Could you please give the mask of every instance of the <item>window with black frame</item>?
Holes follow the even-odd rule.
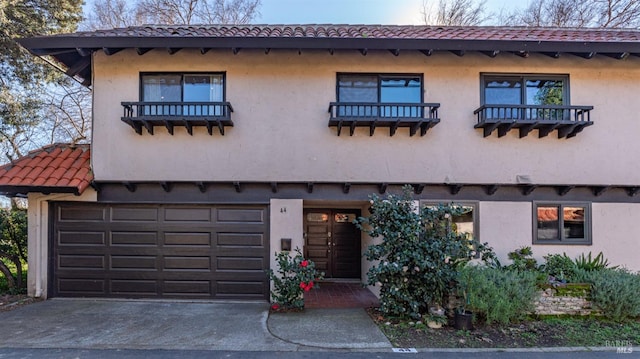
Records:
[[[422,103],[422,77],[417,75],[393,75],[371,74],[338,74],[337,93],[338,101],[341,105],[337,115],[362,118],[375,117],[413,118],[422,117],[422,107],[418,104]]]
[[[144,114],[152,116],[157,115],[209,116],[221,116],[224,110],[222,103],[224,99],[224,74],[218,73],[209,74],[205,73],[189,74],[141,74],[141,100],[149,105],[144,106]]]
[[[568,104],[568,77],[555,75],[483,75],[483,105],[500,105],[487,110],[486,118],[515,119],[529,120],[536,119],[561,120],[570,114],[561,109],[547,108],[551,106],[560,106]]]
[[[590,227],[591,223],[590,218],[590,205],[585,203],[536,203],[534,206],[534,217],[535,221],[534,230],[534,244],[591,244]]]

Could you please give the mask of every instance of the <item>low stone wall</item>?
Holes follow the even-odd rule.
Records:
[[[552,288],[548,288],[540,293],[540,295],[535,304],[535,315],[590,315],[594,313],[591,302],[587,298],[588,294],[582,295],[558,295],[557,290]]]

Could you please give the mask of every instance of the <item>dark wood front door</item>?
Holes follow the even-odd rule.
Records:
[[[306,209],[304,213],[305,241],[305,256],[315,262],[318,270],[325,272],[325,278],[361,278],[361,231],[352,223],[360,214],[359,210]]]

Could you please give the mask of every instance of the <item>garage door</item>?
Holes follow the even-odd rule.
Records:
[[[267,210],[265,206],[139,205],[64,203],[55,203],[53,207],[53,219],[52,296],[77,297],[173,298],[237,299],[268,299],[268,283],[265,271],[268,267],[269,244]]]

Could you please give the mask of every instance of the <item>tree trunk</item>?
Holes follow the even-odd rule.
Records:
[[[15,289],[16,287],[16,281],[8,267],[1,261],[0,262],[0,272],[2,272],[7,279],[7,281],[9,289]]]
[[[16,288],[19,290],[26,288],[26,283],[24,283],[23,279],[23,275],[22,264],[19,258],[15,257],[17,258],[12,258],[12,260],[16,268],[16,282],[15,280]]]

